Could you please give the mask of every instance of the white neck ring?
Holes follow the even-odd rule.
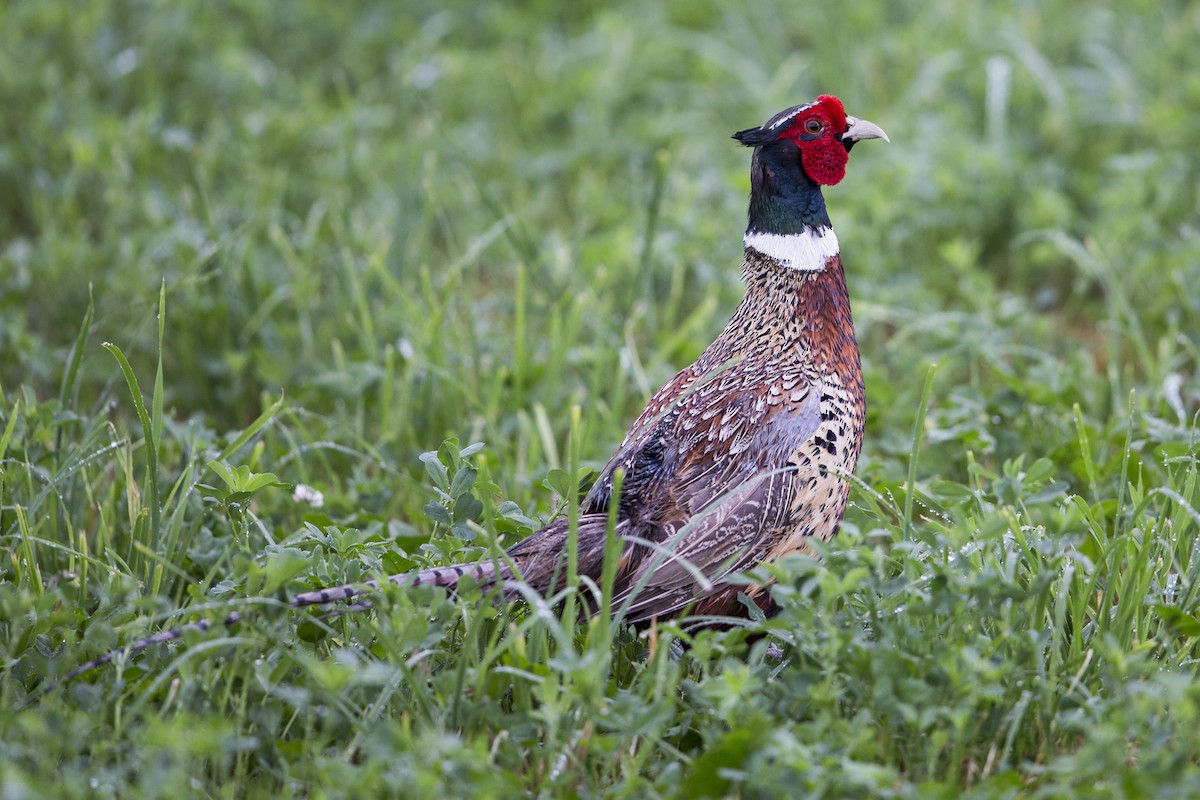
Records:
[[[756,251],[779,262],[783,266],[800,271],[819,271],[824,269],[828,260],[840,254],[839,242],[832,228],[806,228],[803,232],[791,234],[782,234],[755,232],[746,232],[744,239],[745,247]]]

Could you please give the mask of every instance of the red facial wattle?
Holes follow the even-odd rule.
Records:
[[[847,129],[846,116],[842,102],[836,97],[829,95],[821,95],[812,107],[798,115],[778,138],[792,140],[800,150],[804,172],[819,185],[833,185],[839,183],[844,177],[849,154],[840,137]],[[822,123],[822,132],[814,138],[806,127],[812,119]]]

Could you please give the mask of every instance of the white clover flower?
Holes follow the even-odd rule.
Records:
[[[304,484],[296,484],[293,494],[293,501],[300,503],[306,503],[315,508],[321,508],[324,503],[324,497],[322,492]]]

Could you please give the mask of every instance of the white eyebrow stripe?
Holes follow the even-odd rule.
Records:
[[[808,227],[802,233],[782,234],[755,232],[746,232],[744,239],[745,249],[752,249],[777,261],[784,266],[801,271],[818,271],[824,269],[828,259],[840,255],[840,247],[835,233],[832,228],[816,228]]]
[[[817,102],[811,102],[804,105],[796,107],[792,112],[771,121],[766,126],[768,130],[774,130],[787,122],[791,121],[798,115],[814,107]]]

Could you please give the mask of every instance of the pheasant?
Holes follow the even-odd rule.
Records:
[[[821,188],[842,181],[852,146],[863,139],[888,138],[876,124],[847,115],[838,98],[824,94],[812,102],[788,108],[758,127],[737,132],[733,138],[753,149],[743,272],[747,292],[724,330],[693,364],[682,370],[653,396],[583,501],[577,521],[577,574],[600,581],[611,504],[616,503],[615,525],[621,544],[612,604],[630,624],[691,612],[700,618],[741,614],[740,591],[763,610],[771,610],[768,587],[732,585],[732,575],[803,548],[810,538],[828,539],[836,533],[847,504],[849,483],[860,452],[864,425],[864,386],[838,241],[831,227]],[[435,585],[454,589],[465,576],[483,585],[503,585],[512,597],[514,581],[547,595],[564,584],[570,523],[560,518],[508,549],[507,558],[398,574],[385,580],[402,585]],[[291,601],[297,608],[348,600],[380,586],[378,580],[301,593]],[[202,620],[151,636],[80,666],[64,682],[119,655],[180,637],[187,630],[207,630],[213,622]],[[623,474],[618,497],[613,497],[617,470]],[[236,612],[223,621],[228,626],[241,620]]]

